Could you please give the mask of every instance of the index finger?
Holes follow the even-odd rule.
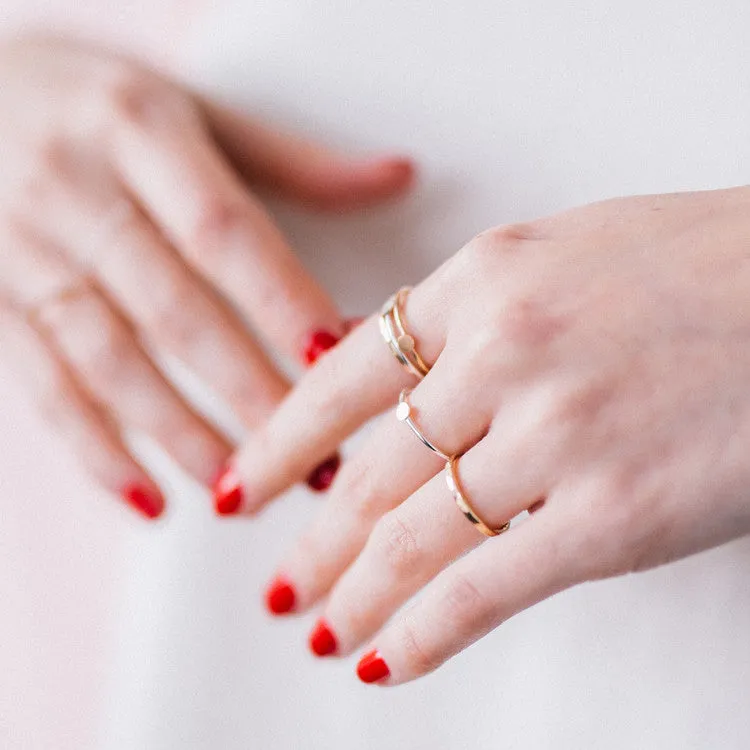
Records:
[[[295,361],[309,364],[323,348],[331,345],[344,334],[344,325],[334,303],[321,286],[305,268],[261,204],[244,186],[195,113],[167,112],[165,117],[154,117],[149,108],[126,99],[121,106],[121,119],[115,129],[114,156],[120,176],[138,198],[188,264],[230,298],[252,323],[257,333]],[[139,95],[146,98],[152,94],[147,91]]]
[[[264,426],[257,430],[232,462],[237,483],[241,484],[243,497],[242,511],[255,512],[269,500],[303,478],[361,425],[390,405],[395,405],[399,391],[406,386],[414,384],[414,377],[397,362],[379,331],[379,315],[373,315],[353,331],[334,349],[328,352],[299,382]],[[434,363],[443,349],[445,325],[440,307],[434,304],[440,297],[440,274],[436,273],[408,295],[404,311],[410,332],[418,343],[421,355],[427,362]]]

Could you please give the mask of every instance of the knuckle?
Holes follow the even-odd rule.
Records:
[[[619,471],[594,479],[587,491],[578,497],[574,513],[584,521],[575,525],[566,541],[566,558],[582,568],[578,576],[583,580],[597,580],[626,574],[646,567],[645,560],[650,553],[654,534],[658,537],[661,533],[656,524],[644,523],[643,516],[651,502],[646,502],[635,486],[632,474],[628,471]]]
[[[498,260],[515,254],[522,250],[525,243],[537,238],[537,233],[532,224],[510,224],[491,228],[476,235],[460,252],[465,262],[476,268],[477,265],[481,267],[491,264],[496,264]]]
[[[195,320],[207,320],[207,315],[201,315],[202,298],[195,288],[184,280],[175,279],[170,284],[165,284],[154,294],[150,308],[144,315],[143,326],[154,339],[171,344],[183,349],[189,345],[199,345],[200,333],[196,332]]]
[[[69,156],[69,146],[64,139],[56,135],[48,135],[39,142],[36,147],[36,156],[34,172],[38,175],[62,175],[67,172]]]
[[[510,251],[519,249],[521,243],[534,240],[539,238],[539,233],[535,225],[531,223],[513,223],[490,228],[480,233],[474,238],[474,242],[481,246],[496,252]]]
[[[550,421],[555,424],[578,424],[582,422],[591,423],[600,415],[613,400],[615,389],[614,384],[591,379],[582,381],[572,388],[557,394],[551,406]]]
[[[102,321],[100,325],[86,337],[88,342],[86,346],[82,348],[80,363],[87,373],[95,373],[98,380],[105,382],[121,382],[123,378],[130,369],[130,349],[125,332],[110,322]]]
[[[186,126],[191,121],[198,121],[197,111],[190,103],[190,99],[158,76],[135,65],[124,62],[115,62],[110,65],[104,76],[101,88],[101,104],[104,122],[112,122],[132,129],[152,131],[161,129],[167,124]]]
[[[421,555],[421,549],[415,531],[400,516],[399,512],[395,510],[384,515],[376,526],[372,536],[372,541],[377,553],[384,561],[387,568],[399,577],[411,574],[418,565]]]
[[[244,229],[247,214],[238,202],[208,192],[198,200],[198,207],[192,231],[194,246],[213,252],[220,252],[225,249],[234,237]]]
[[[109,79],[104,87],[106,105],[110,111],[123,121],[136,125],[143,125],[151,121],[154,112],[154,108],[159,106],[159,102],[163,100],[163,91],[157,89],[154,80],[138,69],[128,66],[114,68],[110,73]]]
[[[416,676],[427,674],[439,666],[441,661],[438,654],[434,650],[424,639],[423,632],[418,626],[414,617],[413,611],[408,611],[404,613],[399,634],[399,644],[403,651],[405,663],[408,672]]]
[[[477,627],[486,619],[491,611],[490,602],[486,596],[469,577],[464,574],[456,574],[446,587],[444,595],[445,619],[451,623],[452,627],[458,632],[468,627]]]
[[[539,300],[533,295],[527,295],[510,300],[506,305],[500,317],[501,334],[510,345],[522,349],[532,349],[536,351],[549,346],[569,329],[572,323],[566,314],[552,312],[545,303]]]

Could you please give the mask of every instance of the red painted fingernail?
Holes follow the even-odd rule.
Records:
[[[416,168],[414,162],[407,158],[398,157],[391,159],[388,163],[388,167],[391,172],[393,181],[398,184],[405,186],[410,184],[416,178]]]
[[[390,671],[386,663],[377,650],[373,650],[362,657],[357,666],[357,674],[360,680],[368,684],[380,681],[386,678],[390,675]]]
[[[131,484],[122,489],[122,495],[130,505],[150,519],[157,519],[162,513],[165,506],[164,500],[160,493],[137,484]]]
[[[290,612],[295,606],[296,595],[294,589],[290,583],[284,579],[280,578],[272,582],[266,593],[266,601],[267,607],[271,613],[278,615]]]
[[[306,481],[307,485],[313,490],[318,492],[322,492],[328,489],[331,485],[340,466],[341,461],[340,456],[336,454],[319,465],[308,477]]]
[[[243,495],[243,489],[239,476],[233,468],[229,467],[224,470],[215,483],[213,488],[215,508],[218,515],[230,515],[236,513],[239,509],[242,503]]]
[[[310,648],[315,655],[322,657],[335,653],[337,649],[337,639],[325,620],[319,619],[311,633],[309,639],[309,644]]]
[[[303,360],[307,366],[313,365],[323,353],[336,345],[340,338],[325,330],[319,330],[311,333],[305,346],[303,354]]]

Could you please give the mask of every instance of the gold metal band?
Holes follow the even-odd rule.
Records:
[[[447,485],[452,494],[457,505],[466,518],[483,534],[489,537],[493,537],[503,533],[510,528],[510,521],[497,529],[493,529],[487,525],[472,507],[466,498],[463,492],[458,478],[457,469],[459,457],[454,457],[447,460],[445,468],[445,477]]]
[[[398,420],[408,425],[412,431],[424,445],[445,460],[450,460],[450,456],[442,451],[428,439],[414,421],[412,416],[413,410],[407,398],[412,391],[409,389],[403,389],[399,396],[399,402],[396,411],[396,416]]]
[[[403,287],[386,302],[381,311],[379,322],[380,331],[383,338],[400,364],[413,374],[420,379],[424,378],[430,369],[416,350],[416,344],[413,337],[406,331],[401,307],[410,290],[410,287]]]

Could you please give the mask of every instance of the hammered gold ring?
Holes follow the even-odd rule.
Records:
[[[399,421],[408,425],[411,430],[424,445],[445,460],[450,460],[450,456],[441,450],[431,441],[427,438],[419,427],[415,422],[413,416],[413,409],[408,399],[409,394],[411,393],[411,389],[403,389],[399,396],[399,401],[396,410],[396,416]]]
[[[462,489],[458,476],[458,457],[454,457],[447,460],[445,468],[445,475],[446,483],[458,507],[466,518],[483,534],[488,537],[493,537],[503,533],[510,528],[510,522],[508,522],[501,527],[496,529],[491,528],[474,509],[466,497]]]
[[[384,340],[388,345],[398,362],[406,369],[420,379],[424,378],[428,373],[430,369],[417,350],[416,343],[413,337],[406,329],[402,306],[411,288],[403,287],[387,301],[381,310],[379,321],[380,332]]]

